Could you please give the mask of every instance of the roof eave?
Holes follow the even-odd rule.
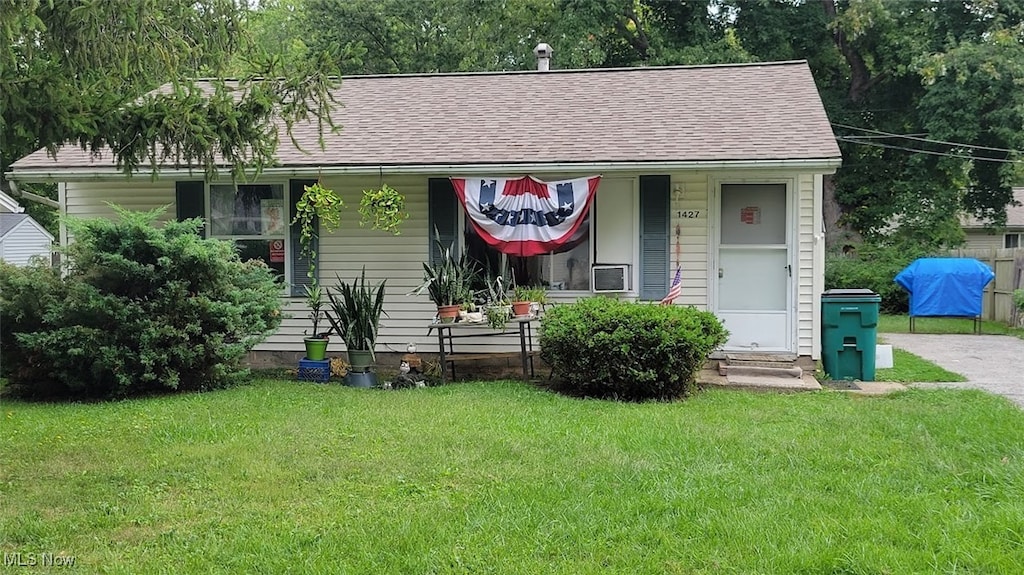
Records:
[[[706,160],[672,161],[516,163],[418,164],[395,165],[387,164],[338,165],[320,166],[316,165],[273,167],[264,169],[261,177],[313,177],[325,175],[429,174],[450,173],[467,174],[530,173],[535,174],[586,171],[649,171],[786,169],[818,172],[828,174],[834,173],[841,165],[841,157],[824,157],[822,158],[750,160]],[[64,182],[102,180],[124,180],[124,173],[112,167],[99,168],[28,168],[7,172],[8,179],[23,182]],[[194,169],[180,168],[160,169],[159,179],[175,179],[203,177],[203,173]],[[149,171],[136,173],[138,177],[151,176]]]

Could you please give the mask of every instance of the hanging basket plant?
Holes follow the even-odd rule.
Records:
[[[291,224],[299,224],[301,251],[302,257],[308,258],[309,264],[307,276],[316,283],[315,264],[317,255],[312,239],[318,236],[317,221],[322,229],[329,233],[336,231],[340,225],[341,212],[344,207],[344,202],[332,189],[325,188],[319,181],[311,186],[304,186],[304,192],[296,204],[296,215]]]
[[[369,224],[373,229],[389,232],[396,235],[400,234],[399,225],[410,216],[405,210],[405,199],[403,195],[386,184],[382,184],[379,188],[363,190],[359,210],[361,217],[361,225]]]

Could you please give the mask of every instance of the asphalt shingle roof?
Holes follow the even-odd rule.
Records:
[[[17,225],[29,217],[27,214],[21,213],[0,213],[0,238],[5,236]]]
[[[344,104],[334,113],[341,132],[326,135],[326,149],[316,146],[316,127],[312,123],[296,127],[296,135],[305,152],[295,148],[283,134],[278,155],[283,167],[622,162],[670,162],[839,159],[840,153],[807,63],[803,61],[736,65],[421,75],[357,76],[344,78],[336,97]],[[110,159],[94,159],[78,148],[64,148],[55,160],[40,150],[14,163],[13,170],[110,167]]]

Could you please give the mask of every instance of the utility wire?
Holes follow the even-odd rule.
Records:
[[[1014,164],[1024,163],[1024,160],[1018,160],[980,157],[969,155],[933,151],[879,143],[880,142],[865,141],[847,137],[837,136],[835,140],[839,141],[863,145],[910,152],[961,159],[985,162],[1005,163]]]
[[[938,140],[920,137],[916,135],[902,134],[897,134],[871,129],[836,123],[831,123],[832,126],[846,129],[850,129],[890,137],[908,139],[928,143],[945,145],[983,150],[1011,153],[1012,154],[1024,154],[1024,151],[1019,150],[999,148]],[[860,136],[851,136],[855,138]]]

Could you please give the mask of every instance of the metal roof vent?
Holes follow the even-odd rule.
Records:
[[[550,45],[542,42],[537,45],[533,51],[537,59],[537,71],[548,71],[550,68],[550,60],[553,54],[553,50]]]

